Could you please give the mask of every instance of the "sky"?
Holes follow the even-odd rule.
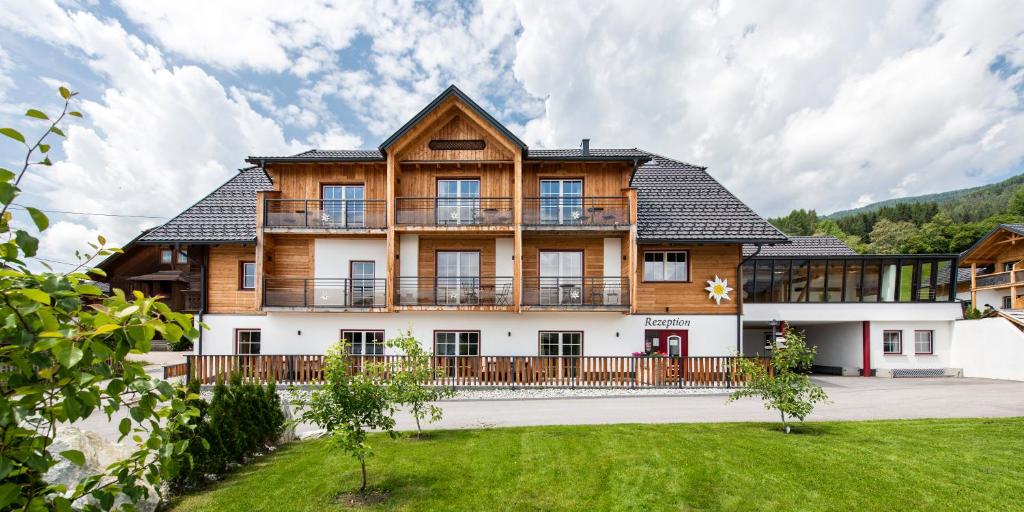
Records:
[[[35,134],[44,126],[22,115],[28,107],[56,113],[60,84],[81,92],[76,106],[86,117],[66,123],[67,138],[54,151],[55,166],[32,169],[18,202],[50,210],[123,215],[51,214],[52,226],[43,236],[39,257],[68,263],[100,233],[117,246],[181,211],[235,174],[247,155],[289,155],[311,148],[374,148],[451,83],[460,87],[533,148],[577,147],[581,138],[590,138],[592,147],[636,147],[702,166],[763,216],[777,216],[798,207],[830,212],[885,199],[990,183],[1024,171],[1024,2],[1014,1],[642,1],[324,2],[253,0],[241,2],[118,0],[113,2],[0,0],[0,125]],[[13,169],[25,157],[15,143],[0,140],[0,166]]]

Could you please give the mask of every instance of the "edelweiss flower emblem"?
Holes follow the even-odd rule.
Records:
[[[734,289],[730,287],[729,288],[727,279],[721,279],[717,274],[713,280],[707,280],[708,286],[704,289],[709,292],[709,299],[714,299],[719,306],[722,299],[731,300],[729,293]]]

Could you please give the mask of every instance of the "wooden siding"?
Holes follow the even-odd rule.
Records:
[[[738,288],[737,267],[741,259],[741,248],[737,245],[707,245],[703,246],[683,245],[643,245],[638,248],[637,263],[637,292],[634,298],[636,302],[637,313],[689,313],[712,314],[736,314],[738,310],[737,303],[740,292]],[[643,281],[643,268],[644,252],[655,250],[688,250],[689,266],[689,282],[657,283]],[[707,285],[706,281],[714,279],[716,275],[728,281],[730,287],[735,288],[730,294],[731,300],[724,301],[718,306],[713,300],[708,298],[708,292],[704,289]]]
[[[264,237],[264,250],[265,254],[264,269],[265,275],[279,277],[313,277],[314,243],[316,237],[311,235],[276,235]]]
[[[274,183],[275,190],[281,191],[279,197],[283,199],[321,199],[321,186],[325,184],[352,185],[363,185],[365,189],[364,198],[369,199],[386,199],[386,167],[384,163],[353,163],[331,162],[329,163],[276,163],[267,165],[267,171]]]
[[[626,163],[594,162],[547,162],[543,163],[527,162],[523,168],[523,197],[536,197],[540,195],[539,185],[541,180],[549,178],[556,179],[579,178],[583,179],[583,195],[589,197],[625,197],[633,165]]]
[[[501,164],[497,163],[435,164],[401,164],[397,179],[396,197],[437,197],[437,179],[480,179],[480,197],[513,197],[513,166],[510,162]]]
[[[219,245],[210,247],[208,278],[208,292],[207,309],[209,313],[244,313],[256,311],[256,292],[252,290],[240,290],[240,266],[242,261],[255,261],[256,250],[254,245],[243,246],[239,245]]]
[[[584,262],[584,277],[604,277],[604,236],[587,237],[575,236],[555,236],[527,236],[523,237],[522,272],[524,279],[539,278],[539,251],[582,251]]]
[[[411,142],[398,156],[398,161],[435,161],[442,160],[505,161],[512,162],[512,152],[495,138],[486,132],[480,125],[469,119],[467,115],[456,109],[442,115],[435,123],[437,127],[428,128]],[[428,147],[430,140],[483,140],[485,144],[484,150],[434,150]]]
[[[480,273],[481,277],[495,276],[496,260],[496,239],[492,237],[469,237],[462,235],[455,237],[435,237],[419,236],[418,273],[419,277],[432,277],[436,275],[436,251],[480,251]]]

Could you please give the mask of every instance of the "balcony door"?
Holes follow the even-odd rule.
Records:
[[[480,253],[475,251],[439,251],[437,255],[437,269],[436,300],[438,305],[471,305],[479,303],[480,278]]]
[[[350,289],[351,305],[355,307],[372,307],[375,303],[375,261],[352,261],[350,264]]]
[[[583,251],[540,251],[540,299],[541,305],[578,305],[583,303]]]
[[[583,222],[583,206],[582,201],[583,181],[579,179],[541,179],[540,184],[540,219],[542,224],[575,224]]]
[[[322,224],[331,225],[339,225],[347,227],[356,227],[363,226],[365,221],[365,189],[363,185],[322,185],[322,210],[320,220]]]
[[[476,179],[446,179],[437,181],[437,225],[476,224],[480,209],[480,181]]]

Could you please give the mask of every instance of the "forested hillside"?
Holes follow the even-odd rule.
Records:
[[[814,210],[795,210],[785,216],[768,220],[788,235],[830,234],[839,237],[860,252],[881,253],[950,253],[964,250],[997,224],[1004,223],[1024,222],[1024,174],[991,185],[922,196],[889,200],[859,208],[819,217]]]

